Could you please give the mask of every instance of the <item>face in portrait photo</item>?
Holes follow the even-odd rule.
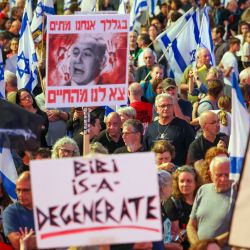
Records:
[[[106,51],[107,53],[107,47],[104,39],[100,37],[96,37],[92,36],[84,37],[80,36],[80,38],[72,46],[70,50],[70,64],[69,68],[71,80],[71,84],[78,85],[98,84],[99,77],[101,72],[104,68],[107,60]]]

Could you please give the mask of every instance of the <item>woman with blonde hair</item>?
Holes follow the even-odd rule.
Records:
[[[79,149],[76,142],[71,138],[66,136],[57,140],[55,144],[53,145],[52,150],[52,154],[51,158],[53,159],[69,157],[80,156]]]

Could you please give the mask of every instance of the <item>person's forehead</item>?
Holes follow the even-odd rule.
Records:
[[[149,51],[145,51],[147,52],[144,52],[144,58],[148,57],[152,57],[153,55],[153,53]]]
[[[16,184],[16,188],[25,187],[26,188],[30,188],[31,186],[31,184],[29,180],[25,179],[20,179],[18,180],[17,180]]]
[[[222,173],[226,174],[230,172],[230,163],[228,162],[223,162],[216,164],[214,167],[214,172],[217,174],[224,174]]]
[[[64,143],[62,147],[65,149],[75,150],[74,149],[74,145],[73,145],[69,143],[65,143],[65,145]]]
[[[107,118],[107,123],[116,123],[120,122],[120,118],[119,115],[111,115],[111,116]]]
[[[123,126],[123,131],[133,131],[134,129],[134,127],[130,124],[128,125]]]
[[[160,98],[159,102],[160,106],[162,104],[171,104],[172,102],[173,101],[169,98],[165,97],[161,98]]]
[[[78,49],[85,50],[90,49],[88,50],[93,50],[95,49],[97,45],[96,42],[92,41],[88,41],[84,42],[85,41],[81,42],[80,42],[74,45],[73,48],[74,49]]]

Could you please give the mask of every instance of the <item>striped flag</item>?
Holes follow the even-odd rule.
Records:
[[[238,182],[240,176],[243,162],[246,149],[250,125],[250,118],[240,89],[238,83],[235,73],[233,73],[232,90],[232,104],[231,127],[231,132],[229,144],[229,150],[231,163],[230,170],[230,178]]]
[[[120,2],[118,10],[118,14],[126,14],[126,6],[125,8],[126,4],[125,0],[120,0]]]
[[[19,45],[18,49],[17,68],[16,72],[18,84],[18,88],[27,88],[31,93],[37,84],[37,72],[36,68],[38,63],[34,44],[28,20],[27,14],[28,13],[24,12],[20,33]]]
[[[204,13],[202,17],[200,33],[200,36],[199,47],[204,47],[208,49],[210,53],[211,59],[211,65],[215,65],[214,48],[212,39],[211,30],[210,26],[208,12],[207,13],[207,8],[205,5],[204,9]]]
[[[165,54],[169,64],[172,72],[177,83],[179,83],[182,75],[187,66],[195,61],[195,56],[199,41],[200,24],[199,17],[200,13],[198,8],[185,23],[185,24],[179,31],[175,37],[172,41],[166,36],[162,37],[166,40],[161,39],[161,44],[164,53],[167,47],[164,46],[170,46],[169,51]],[[188,37],[188,43],[182,42],[187,40]],[[170,33],[173,37],[174,32]]]
[[[31,25],[33,17],[32,3],[31,0],[26,0],[25,6],[25,10],[23,11],[26,11],[28,18],[30,26]]]
[[[4,66],[2,56],[2,49],[0,46],[0,98],[5,98],[5,90],[4,75]]]
[[[44,25],[44,30],[46,30],[46,24],[45,17],[44,19],[45,14],[51,14],[51,15],[55,14],[53,0],[38,0],[37,4],[32,21],[31,26],[31,30],[33,38],[36,43],[39,43],[42,39],[42,35],[43,27]]]
[[[6,192],[12,200],[13,201],[17,200],[17,197],[15,191],[16,185],[17,173],[16,169],[11,153],[10,149],[6,148],[0,147],[0,173],[3,186]]]
[[[148,0],[149,16],[152,17],[153,17],[159,14],[160,13],[160,9],[158,4],[158,0]]]
[[[69,9],[69,8],[71,4],[71,0],[64,0],[64,11]]]
[[[147,0],[134,0],[132,4],[132,6],[130,12],[130,31],[134,30],[138,30],[140,28],[141,24],[142,23],[140,19],[143,18],[143,17],[147,10],[148,6]]]
[[[186,24],[194,12],[194,8],[192,8],[188,11],[176,21],[174,25],[168,28],[160,34],[158,36],[156,39],[160,44],[163,51],[163,53],[168,46],[168,45],[172,43],[172,41],[176,38],[180,31]]]

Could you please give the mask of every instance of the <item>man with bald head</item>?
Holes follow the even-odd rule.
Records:
[[[18,198],[17,202],[8,206],[3,212],[3,223],[4,233],[10,242],[14,249],[20,249],[19,241],[21,236],[20,232],[20,228],[25,229],[23,228],[27,227],[29,231],[31,229],[35,229],[34,223],[33,212],[31,184],[30,175],[30,171],[24,171],[19,177],[16,182],[16,193]],[[28,249],[32,249],[36,248],[35,236],[31,236],[29,243]]]
[[[189,147],[188,154],[188,162],[189,164],[193,164],[197,161],[205,158],[205,155],[208,149],[215,146],[220,147],[226,147],[227,137],[225,134],[219,133],[220,129],[220,125],[218,115],[211,111],[207,111],[202,113],[199,118],[199,123],[202,130],[202,134],[191,143]]]
[[[194,68],[193,64],[188,65],[183,74],[181,79],[180,86],[181,93],[182,93],[187,96],[187,94],[191,94],[189,96],[190,100],[192,100],[192,97],[191,97],[193,93],[188,93],[190,83],[191,84],[193,84],[198,87],[198,91],[202,92],[205,91],[204,84],[206,87],[207,83],[206,79],[210,65],[210,53],[208,49],[206,48],[198,48],[196,54],[196,64]]]
[[[93,142],[97,142],[101,143],[104,147],[108,149],[109,154],[112,154],[116,149],[124,146],[125,145],[123,140],[122,137],[121,130],[122,124],[121,119],[118,113],[114,112],[112,112],[106,117],[105,121],[106,125],[106,129],[101,132],[93,141]]]
[[[130,106],[134,108],[136,111],[136,119],[137,119],[143,123],[143,126],[152,122],[152,109],[153,107],[151,103],[148,103],[140,100],[143,94],[143,91],[140,84],[136,82],[133,82],[129,87],[129,91],[128,93],[130,102]]]
[[[21,22],[18,20],[14,20],[11,24],[11,26],[7,32],[6,30],[6,33],[9,41],[10,40],[13,38],[19,38],[19,32],[21,28]]]

